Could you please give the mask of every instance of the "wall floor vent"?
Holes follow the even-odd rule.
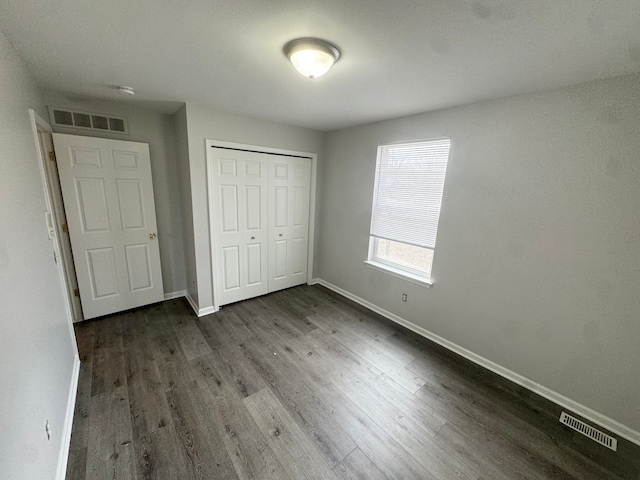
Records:
[[[617,439],[604,433],[599,430],[562,411],[559,421],[573,429],[612,450],[617,451]]]

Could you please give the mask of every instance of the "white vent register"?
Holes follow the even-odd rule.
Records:
[[[56,107],[49,107],[50,118],[52,125],[69,128],[74,128],[124,134],[129,134],[127,118],[88,112],[72,110]]]
[[[560,422],[579,432],[597,442],[614,451],[617,451],[617,439],[604,433],[599,430],[564,412],[563,411],[560,417]]]

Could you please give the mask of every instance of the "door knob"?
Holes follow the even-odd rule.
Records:
[[[281,237],[284,235],[281,233],[278,235]]]
[[[157,235],[155,234],[157,233],[150,233],[149,236],[150,239],[155,239]]]
[[[251,236],[251,239],[254,240],[255,238],[255,236]]]

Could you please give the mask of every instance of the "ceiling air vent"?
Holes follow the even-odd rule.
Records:
[[[617,451],[617,439],[606,434],[596,429],[563,411],[560,417],[560,422],[581,433],[591,439],[614,451]]]
[[[76,128],[116,133],[129,134],[127,118],[86,112],[78,111],[55,107],[49,107],[50,118],[53,125],[68,128]]]

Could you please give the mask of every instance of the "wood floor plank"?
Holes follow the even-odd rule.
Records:
[[[290,363],[283,361],[285,351],[279,348],[274,332],[269,331],[259,318],[255,317],[252,327],[256,333],[254,338],[247,338],[237,346],[244,354],[245,358],[262,377],[269,386],[279,397],[282,403],[310,440],[314,443],[329,465],[333,466],[354,449],[356,445],[340,426],[336,424],[329,414],[312,401],[314,393],[306,384],[304,371],[295,368]],[[238,326],[229,322],[223,325],[232,331]]]
[[[267,384],[261,375],[257,372],[246,358],[242,347],[243,341],[231,336],[229,332],[235,331],[222,326],[221,322],[229,323],[235,319],[235,315],[226,313],[199,323],[199,327],[210,346],[213,353],[194,359],[191,363],[198,375],[198,379],[220,395],[236,395],[240,400],[267,387]]]
[[[357,447],[353,452],[344,459],[333,469],[337,476],[342,480],[386,480],[386,478],[373,462]]]
[[[514,469],[519,465],[534,463],[530,468],[541,473],[539,478],[563,478],[563,474],[570,478],[611,478],[603,471],[598,473],[593,477],[595,471],[601,470],[598,466],[574,452],[567,453],[556,447],[556,440],[547,434],[539,431],[535,425],[527,422],[505,408],[503,400],[477,383],[473,383],[474,389],[466,377],[457,375],[450,369],[448,374],[430,373],[430,380],[418,394],[424,396],[427,391],[436,392],[461,409],[468,411],[476,418],[481,418],[486,422],[490,422],[491,436],[495,441],[501,441],[503,450],[510,452],[515,464]],[[486,428],[469,428],[469,423],[456,422],[460,428],[465,428],[469,435],[474,434],[479,437],[476,441],[480,444],[486,443]],[[533,474],[530,478],[536,478]]]
[[[135,466],[138,480],[199,480],[203,477],[196,477],[193,471],[191,459],[184,448],[181,448],[181,439],[174,425],[170,424],[158,429],[151,434],[144,434],[136,438],[135,449],[136,453]]]
[[[544,479],[615,480],[640,480],[640,447],[619,438],[619,452],[613,452],[558,424],[559,406],[322,287],[305,285],[224,307],[219,313],[197,318],[182,298],[75,325],[81,365],[67,476],[70,480],[154,479],[204,480],[211,478],[291,480],[314,478],[413,480],[461,478],[484,480]]]
[[[66,480],[84,480],[86,477],[86,471],[87,449],[86,447],[82,448],[70,448],[69,457],[67,465],[66,476]]]
[[[94,335],[85,329],[77,337],[81,360],[76,397],[70,446],[71,449],[86,449],[88,442],[88,438],[90,407],[93,371],[93,351]]]
[[[412,455],[431,473],[437,478],[445,478],[474,479],[479,475],[470,466],[449,454],[434,438],[447,421],[442,417],[429,429],[415,423],[400,409],[396,408],[384,398],[376,394],[375,388],[371,388],[354,375],[340,370],[330,369],[323,372],[354,404],[359,405],[370,417],[375,423]]]
[[[125,357],[126,378],[129,396],[129,402],[133,428],[139,436],[143,431],[146,436],[153,434],[157,430],[171,423],[171,414],[158,368],[148,342],[144,313],[139,311],[128,315],[126,319],[129,326],[129,333],[123,334],[123,342]]]
[[[122,349],[121,316],[110,316],[93,322],[95,325],[95,340],[94,349],[103,348]]]
[[[317,328],[318,327],[308,319],[308,310],[304,309],[295,313],[291,313],[288,311],[283,311],[278,305],[291,305],[291,302],[286,297],[278,302],[273,302],[271,298],[267,301],[261,297],[256,299],[253,309],[262,308],[264,311],[258,314],[267,315],[275,315],[284,320],[293,327],[304,334]],[[274,296],[274,298],[280,298],[284,294],[281,292],[277,292]]]
[[[374,422],[357,406],[346,397],[318,371],[308,365],[291,349],[280,350],[276,349],[277,355],[270,357],[268,352],[263,360],[271,359],[271,363],[278,358],[288,360],[281,365],[288,365],[290,372],[283,372],[281,368],[270,368],[264,372],[265,378],[270,378],[269,385],[278,392],[295,391],[300,383],[313,386],[310,398],[304,399],[298,404],[304,407],[311,405],[329,414],[335,424],[347,432],[370,458],[379,458],[385,475],[391,479],[430,479],[434,478],[421,464]],[[262,348],[258,345],[253,345],[252,350]]]
[[[326,322],[326,317],[316,313],[310,316],[310,320],[320,327],[321,329],[335,337],[337,341],[341,343],[369,363],[377,368],[395,381],[410,393],[414,393],[424,385],[425,381],[420,374],[410,370],[405,369],[404,366],[395,362],[380,349],[362,340],[350,332],[333,327],[330,322]]]
[[[238,476],[221,439],[212,411],[203,396],[203,392],[199,390],[197,382],[173,384],[166,392],[173,419],[173,423],[180,436],[182,447],[188,456],[192,467],[193,478],[202,479],[214,478],[237,479]]]
[[[316,315],[320,315],[324,325],[332,330],[347,331],[366,343],[380,351],[400,366],[405,366],[414,359],[414,355],[402,348],[392,343],[387,343],[383,342],[385,336],[375,332],[377,331],[373,327],[377,324],[371,321],[365,322],[362,316],[354,318],[335,309],[322,312],[324,313],[317,312],[307,317],[313,322],[318,325]],[[384,332],[389,336],[394,332]]]
[[[189,369],[189,363],[184,353],[171,323],[170,318],[171,314],[167,305],[167,309],[163,310],[152,317],[146,319],[149,347],[153,354],[160,376],[163,391],[166,391],[172,384],[182,380],[189,381],[194,380]]]
[[[286,290],[282,292],[291,302],[297,302],[304,306],[307,311],[324,313],[333,318],[354,332],[359,334],[364,339],[369,339],[376,342],[395,333],[397,329],[390,325],[389,322],[381,322],[376,318],[371,315],[371,311],[364,312],[350,307],[343,302],[339,302],[334,298],[326,294],[321,289],[304,287],[300,289]],[[395,349],[400,356],[404,357],[411,356],[404,348]]]
[[[207,403],[207,407],[216,421],[223,443],[239,477],[245,479],[286,480],[290,478],[269,446],[264,439],[257,425],[242,401],[245,397],[246,389],[238,389],[235,385],[235,376],[227,370],[227,366],[220,365],[221,359],[216,357],[216,348],[214,353],[208,356],[201,357],[193,361],[201,374],[197,379],[200,388],[210,394],[204,396]]]
[[[184,309],[180,302],[173,301],[168,303],[170,315],[169,319],[173,327],[183,352],[188,361],[203,355],[211,353],[210,348],[199,329],[197,327],[191,314]]]
[[[325,480],[338,479],[313,445],[269,389],[264,389],[244,399],[244,403],[282,465],[292,478],[311,480]]]
[[[133,442],[133,432],[131,427],[127,388],[124,384],[112,390],[91,397],[91,411],[102,413],[90,416],[89,438],[87,450],[86,471],[86,479],[97,479],[136,480],[135,457]]]
[[[314,341],[323,333],[317,330],[303,338],[288,338],[277,330],[272,333],[281,337],[281,344],[286,352],[289,345],[303,358],[308,357],[313,360],[313,367],[320,371],[327,379],[331,379],[349,397],[357,404],[366,404],[370,402],[377,402],[385,411],[385,415],[395,416],[402,421],[408,419],[427,434],[433,437],[445,423],[447,419],[425,404],[421,402],[412,395],[406,395],[406,391],[399,385],[374,368],[350,356],[349,350],[344,347],[335,347],[335,342],[330,345],[331,338],[324,336],[325,342],[318,342]]]

